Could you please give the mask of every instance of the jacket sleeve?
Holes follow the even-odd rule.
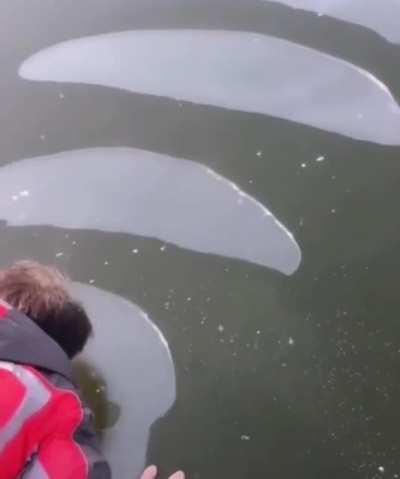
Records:
[[[65,437],[61,434],[54,434],[41,444],[37,453],[33,458],[21,478],[22,479],[111,479],[111,471],[107,462],[101,454],[98,447],[97,439],[92,426],[92,415],[90,409],[84,408],[84,418],[73,438]]]

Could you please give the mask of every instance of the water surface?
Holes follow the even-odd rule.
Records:
[[[150,429],[154,422],[165,414],[175,401],[175,373],[171,355],[166,341],[162,334],[145,313],[137,306],[122,298],[88,285],[76,283],[71,285],[71,293],[82,302],[92,320],[95,332],[80,360],[95,366],[93,374],[100,377],[104,384],[96,386],[96,395],[104,395],[103,401],[115,403],[121,412],[110,427],[106,428],[102,438],[102,447],[106,450],[115,478],[139,475],[146,464],[146,453]],[[117,333],[119,337],[118,348],[109,339]],[[94,410],[98,415],[103,405],[99,403]]]
[[[96,229],[109,232],[122,232],[155,238],[200,252],[218,254],[249,261],[291,274],[298,268],[301,257],[300,250],[291,233],[271,214],[267,208],[244,192],[236,185],[212,170],[194,162],[136,149],[106,148],[64,152],[54,155],[23,160],[0,168],[0,180],[4,185],[0,195],[0,215],[11,225],[51,225],[72,229]],[[73,192],[66,202],[64,184],[73,185]],[[136,249],[132,249],[132,254],[137,254]]]
[[[386,0],[383,2],[378,2],[374,0],[279,0],[280,3],[290,6],[294,8],[312,11],[316,13],[320,16],[327,15],[349,22],[370,28],[384,37],[391,42],[400,43],[400,32],[398,20],[400,13],[400,3],[396,0]]]
[[[124,89],[129,91],[166,97],[250,112],[267,114],[339,133],[358,139],[396,145],[400,144],[400,108],[387,87],[370,73],[346,62],[314,50],[276,38],[247,32],[192,30],[180,30],[150,31],[142,30],[78,39],[51,47],[34,55],[21,65],[20,74],[24,78],[33,80],[84,83]]]
[[[0,4],[3,26],[0,32],[2,73],[0,77],[2,166],[10,165],[2,183],[0,237],[0,264],[27,257],[60,265],[108,310],[125,299],[148,315],[167,340],[177,381],[166,402],[162,387],[156,405],[150,402],[145,426],[136,410],[142,404],[128,388],[146,384],[125,353],[132,337],[127,318],[133,316],[132,327],[149,332],[147,338],[167,369],[164,378],[168,381],[171,363],[155,332],[147,328],[135,306],[121,306],[121,330],[107,330],[108,320],[93,307],[94,314],[105,321],[107,366],[93,341],[88,369],[97,375],[82,384],[96,407],[106,454],[113,452],[107,435],[129,435],[118,479],[132,478],[144,461],[160,464],[163,476],[181,466],[194,479],[269,477],[284,479],[360,479],[395,478],[400,472],[397,414],[400,397],[399,374],[399,253],[400,149],[377,141],[395,135],[389,106],[400,103],[399,46],[365,25],[260,0],[133,0],[88,0],[77,6],[66,0],[6,0]],[[44,217],[51,199],[43,195],[37,204],[17,179],[30,179],[32,188],[40,186],[44,168],[38,168],[40,175],[32,177],[32,158],[56,159],[59,152],[122,148],[144,150],[209,168],[230,183],[268,209],[293,236],[302,252],[302,262],[292,276],[243,258],[201,253],[175,243],[134,233],[132,225],[121,231],[85,226],[82,217],[92,222],[105,202],[84,167],[72,167],[67,181],[50,165],[61,213],[70,215],[68,205],[82,189],[82,172],[93,195],[84,212],[77,208],[78,225],[74,229],[66,224],[11,224],[10,211],[19,212],[31,202]],[[37,53],[59,44],[115,37],[115,32],[156,31],[157,45],[183,30],[190,30],[243,32],[260,35],[269,44],[280,39],[291,43],[279,52],[307,51],[313,69],[299,77],[299,86],[326,85],[326,93],[318,92],[329,121],[321,127],[255,112],[198,101],[199,91],[186,101],[160,95],[160,87],[153,93],[82,83],[27,80],[18,75],[20,64]],[[366,131],[348,116],[357,97],[353,83],[332,86],[325,71],[318,67],[322,56],[333,80],[337,64],[354,73],[366,89],[377,94],[377,115]],[[232,66],[240,85],[254,84],[259,99],[261,81],[242,71],[236,59]],[[287,83],[275,81],[276,102],[282,107],[285,86],[296,86],[296,70]],[[293,55],[274,62],[279,80]],[[384,21],[385,8],[374,8],[374,22]],[[330,130],[332,118],[342,121],[341,132]],[[122,416],[137,424],[138,429],[123,427]],[[123,366],[110,370],[121,351]],[[394,98],[377,86],[372,77],[382,82]],[[168,46],[151,54],[159,61]],[[224,70],[221,84],[233,86]],[[182,77],[179,83],[186,95],[189,87]],[[226,244],[243,244],[235,235]],[[192,86],[197,84],[191,72],[186,72]],[[267,66],[257,64],[256,71],[267,72]],[[155,364],[148,371],[164,371]],[[304,111],[316,111],[313,102]],[[104,383],[104,395],[95,392]],[[249,244],[257,244],[258,238],[249,238]],[[321,125],[321,109],[315,119]]]

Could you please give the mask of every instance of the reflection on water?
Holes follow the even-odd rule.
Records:
[[[68,152],[20,161],[0,168],[0,180],[4,185],[0,192],[0,216],[13,225],[51,225],[67,228],[95,229],[114,232],[124,232],[168,241],[182,247],[205,253],[212,253],[246,260],[273,268],[288,274],[294,273],[300,262],[301,254],[298,246],[290,232],[260,203],[242,191],[234,184],[203,165],[190,161],[135,149],[103,148]],[[64,185],[71,185],[71,194],[66,198]]]
[[[120,418],[121,413],[121,409],[120,405],[108,400],[108,396],[107,385],[103,377],[93,364],[82,360],[78,359],[73,362],[73,370],[75,379],[79,385],[83,397],[94,413],[94,425],[97,435],[102,438],[104,430],[115,426]]]
[[[176,392],[174,367],[168,346],[162,334],[150,320],[146,314],[135,305],[120,297],[91,286],[75,283],[71,286],[72,294],[83,303],[93,323],[95,334],[82,357],[78,372],[86,381],[83,388],[89,403],[94,406],[98,416],[97,427],[108,427],[102,431],[102,444],[107,457],[111,463],[115,479],[126,479],[134,477],[144,466],[150,427],[157,419],[165,414],[175,401]],[[96,368],[91,370],[90,379],[87,378],[87,365],[95,364]],[[96,383],[96,390],[91,389]]]
[[[93,297],[94,318],[103,324],[79,368],[86,397],[94,407],[106,450],[117,468],[116,479],[133,478],[144,459],[149,424],[169,409],[152,427],[147,448],[148,461],[158,463],[165,473],[182,466],[191,479],[297,478],[302,479],[396,479],[400,474],[400,452],[396,420],[399,401],[399,236],[400,171],[398,146],[388,147],[377,143],[399,145],[399,137],[400,53],[397,5],[393,0],[270,1],[256,0],[90,0],[78,3],[65,0],[4,0],[0,5],[3,20],[0,87],[2,95],[2,164],[16,162],[1,170],[0,214],[10,225],[0,224],[0,264],[27,257],[59,264],[74,278],[117,293],[143,308],[162,329],[173,354],[173,365],[163,341],[133,306],[112,295],[84,287]],[[301,255],[289,234],[267,215],[259,234],[254,223],[263,204],[286,225],[301,245],[302,263],[297,273],[288,278],[270,268],[289,273],[296,268]],[[172,170],[162,185],[152,186],[142,162]],[[181,220],[188,216],[177,190],[196,212],[194,225]],[[84,148],[121,146],[156,151],[159,155],[132,150]],[[267,238],[274,232],[282,239],[280,249]],[[197,254],[207,243],[217,255]],[[144,392],[148,373],[157,385]],[[241,195],[227,179],[262,204]],[[178,200],[166,211],[169,222],[160,214],[173,199]],[[130,197],[148,185],[150,193]],[[145,176],[134,179],[134,165]],[[111,305],[121,304],[121,310],[109,312]],[[221,174],[217,181],[207,166]],[[218,185],[213,196],[209,185]],[[159,234],[158,240],[143,236]]]
[[[134,92],[162,96],[221,107],[271,115],[312,126],[358,139],[393,145],[400,145],[400,108],[385,85],[369,73],[351,64],[315,50],[265,35],[243,32],[196,30],[143,30],[95,36],[69,41],[40,51],[22,64],[20,74],[23,78],[44,81],[86,83],[123,89]]]
[[[320,15],[327,15],[349,22],[367,27],[373,29],[388,40],[392,42],[400,43],[400,27],[399,23],[400,13],[400,2],[397,0],[272,0],[295,8],[313,11]]]

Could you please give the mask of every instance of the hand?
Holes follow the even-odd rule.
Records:
[[[156,466],[149,466],[143,473],[140,479],[156,479],[158,471]],[[178,471],[169,477],[169,479],[185,479],[185,474],[181,471]]]

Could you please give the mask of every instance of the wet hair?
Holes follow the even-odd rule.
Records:
[[[61,346],[70,359],[82,351],[92,331],[92,326],[85,310],[80,303],[72,299],[66,287],[67,281],[66,277],[55,267],[43,265],[34,261],[20,261],[7,268],[0,271],[0,298],[19,311],[25,314]]]

